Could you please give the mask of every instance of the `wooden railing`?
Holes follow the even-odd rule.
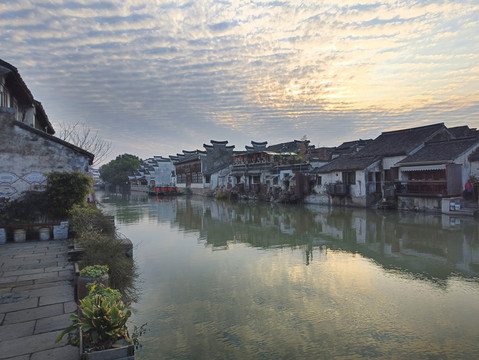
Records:
[[[403,181],[396,183],[396,188],[397,194],[402,195],[414,195],[435,196],[439,196],[458,195],[456,194],[448,194],[447,180],[437,180],[417,181],[411,180],[409,181]]]

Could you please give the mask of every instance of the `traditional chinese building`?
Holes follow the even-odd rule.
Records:
[[[174,162],[176,177],[176,184],[179,190],[194,194],[205,195],[209,194],[217,188],[225,187],[227,183],[227,179],[233,159],[233,154],[234,146],[228,146],[228,141],[219,141],[211,140],[209,144],[204,144],[205,151],[196,150],[194,151],[185,151],[181,154],[177,154]]]
[[[27,191],[44,189],[46,185],[46,174],[53,171],[68,172],[73,171],[88,172],[88,167],[92,164],[94,155],[80,148],[53,136],[54,130],[40,102],[36,101],[15,67],[5,62],[0,59],[0,197],[13,199],[17,198]]]

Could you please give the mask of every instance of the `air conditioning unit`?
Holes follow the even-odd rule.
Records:
[[[327,191],[330,195],[334,195],[335,193],[335,184],[328,184]]]
[[[345,184],[335,184],[335,194],[338,195],[346,195],[348,192],[348,186]]]

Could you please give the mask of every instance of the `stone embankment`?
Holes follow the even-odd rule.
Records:
[[[55,339],[64,328],[69,325],[68,316],[77,309],[74,299],[73,276],[73,266],[67,259],[68,246],[63,240],[49,240],[19,243],[8,243],[0,246],[0,358],[11,360],[63,360],[67,359],[74,360],[79,359],[79,348],[68,345],[66,337],[60,343],[55,343]]]

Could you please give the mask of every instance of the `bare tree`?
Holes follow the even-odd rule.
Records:
[[[73,124],[61,123],[59,125],[59,131],[56,132],[57,137],[83,149],[95,155],[93,165],[95,165],[103,161],[111,152],[112,143],[104,139],[99,135],[98,130],[95,131],[83,123],[77,122]]]

